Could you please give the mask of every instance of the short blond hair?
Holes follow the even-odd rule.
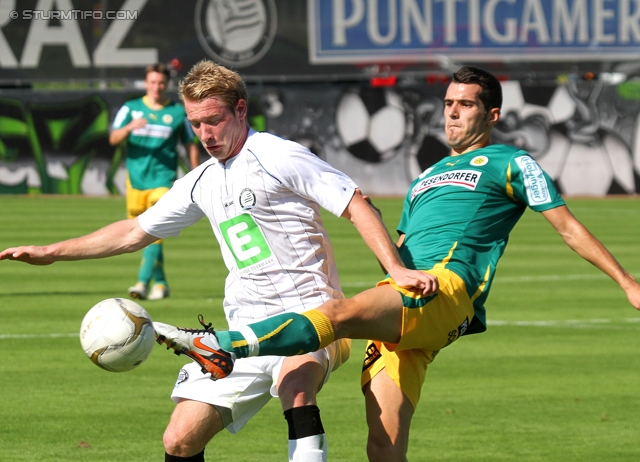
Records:
[[[195,64],[183,80],[179,83],[179,95],[182,100],[201,101],[209,98],[214,97],[220,101],[235,114],[235,108],[239,100],[244,100],[248,104],[248,93],[244,82],[240,76],[235,72],[221,65],[205,59]]]

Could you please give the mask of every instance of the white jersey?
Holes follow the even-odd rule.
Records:
[[[176,182],[157,204],[138,217],[143,231],[160,238],[178,235],[182,229],[207,216],[221,247],[223,257],[229,272],[225,286],[224,308],[230,327],[243,325],[286,311],[302,312],[317,307],[327,300],[342,297],[333,250],[320,216],[320,206],[337,216],[343,213],[351,199],[357,186],[348,176],[330,166],[301,145],[270,134],[251,131],[240,153],[223,164],[214,159],[207,161]]]

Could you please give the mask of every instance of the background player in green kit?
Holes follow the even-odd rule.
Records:
[[[146,95],[141,98],[128,101],[121,107],[115,118],[109,140],[111,145],[117,145],[126,140],[127,196],[127,212],[128,218],[136,217],[152,206],[172,185],[176,178],[178,163],[177,143],[181,141],[188,150],[191,168],[195,168],[199,163],[199,154],[195,136],[187,120],[183,106],[168,99],[165,94],[169,79],[169,72],[164,64],[160,63],[146,67],[144,84]],[[138,276],[138,282],[127,290],[133,298],[155,300],[165,298],[170,294],[164,270],[162,239],[144,248]],[[149,284],[153,279],[154,285],[149,292]]]
[[[406,267],[424,270],[431,279],[421,288],[401,288],[390,278],[350,299],[329,301],[316,309],[298,314],[288,313],[246,326],[243,332],[185,329],[154,322],[158,339],[180,353],[195,353],[206,356],[212,348],[232,359],[258,355],[293,355],[321,348],[337,338],[376,339],[368,343],[362,377],[369,430],[367,453],[372,461],[406,461],[410,423],[419,398],[427,367],[439,351],[461,336],[486,330],[485,304],[496,270],[496,266],[506,246],[511,231],[527,207],[541,213],[560,234],[568,246],[612,278],[624,290],[631,305],[640,310],[640,286],[633,276],[623,269],[611,254],[570,212],[548,176],[527,152],[508,146],[490,144],[491,131],[499,119],[502,100],[501,85],[494,76],[478,68],[464,67],[455,73],[444,100],[445,131],[452,154],[424,171],[412,184],[406,198],[398,232],[399,251]],[[194,340],[208,349],[195,348]]]

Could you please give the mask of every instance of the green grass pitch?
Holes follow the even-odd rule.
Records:
[[[637,439],[640,410],[640,318],[618,286],[572,252],[542,217],[528,211],[513,232],[487,305],[490,326],[487,333],[465,337],[442,352],[430,368],[411,430],[410,461],[640,461]],[[89,308],[102,299],[126,295],[126,288],[135,282],[139,253],[100,260],[58,263],[44,268],[8,261],[0,262],[0,461],[156,461],[163,460],[162,434],[174,405],[168,396],[184,359],[158,347],[140,368],[126,373],[109,373],[96,367],[83,355],[77,335],[82,317]],[[166,268],[173,295],[166,300],[142,303],[154,319],[181,325],[196,325],[199,312],[218,327],[226,327],[221,307],[225,269],[208,223],[203,221],[166,242]],[[21,244],[45,244],[89,232],[124,216],[124,198],[46,197],[0,196],[0,249]],[[364,405],[359,388],[359,372],[364,341],[355,341],[351,360],[336,372],[318,398],[329,441],[329,458],[335,461],[366,461]],[[569,200],[570,208],[637,278],[640,274],[640,201],[614,197],[606,200]],[[236,436],[223,431],[207,448],[208,461],[286,461],[287,428],[278,402],[274,400]],[[333,241],[345,292],[350,295],[371,286],[381,277],[377,263],[347,220],[323,215]],[[401,199],[378,199],[388,225],[393,230],[400,213]]]

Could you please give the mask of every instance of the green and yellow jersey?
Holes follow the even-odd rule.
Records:
[[[445,158],[426,170],[413,182],[405,199],[403,213],[397,231],[405,235],[403,244],[398,250],[407,267],[424,270],[444,266],[457,274],[464,280],[468,293],[474,304],[474,319],[465,334],[486,331],[486,315],[484,307],[498,263],[508,242],[509,234],[527,207],[540,212],[563,205],[564,201],[557,191],[550,178],[527,152],[505,145],[491,145],[466,154]]]
[[[120,108],[114,120],[112,128],[117,129],[122,128],[134,119],[145,118],[149,122],[145,126],[132,131],[127,138],[127,145],[126,166],[130,182],[134,189],[143,190],[165,187],[170,188],[175,180],[178,163],[178,154],[176,149],[178,141],[184,144],[198,142],[186,118],[184,107],[180,104],[169,101],[159,110],[152,109],[145,102],[147,96],[128,101]]]

